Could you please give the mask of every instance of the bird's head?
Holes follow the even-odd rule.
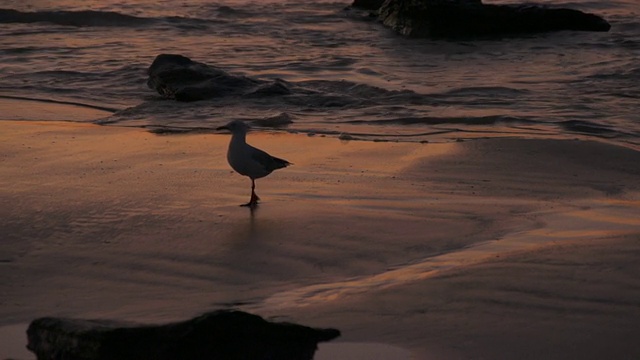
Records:
[[[231,132],[232,133],[246,133],[250,128],[251,127],[244,122],[240,120],[234,120],[223,126],[217,128],[216,130],[227,130]]]

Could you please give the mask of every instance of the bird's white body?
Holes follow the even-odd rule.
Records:
[[[254,207],[259,199],[255,192],[255,179],[265,177],[275,170],[291,165],[291,163],[286,160],[274,157],[265,152],[246,143],[246,135],[249,128],[243,121],[236,120],[218,129],[226,129],[231,131],[232,137],[228,147],[227,158],[228,162],[233,169],[240,174],[249,177],[252,181],[252,193],[251,200],[246,205]]]
[[[254,157],[262,151],[246,143],[246,133],[233,133],[232,138],[229,144],[227,155],[228,162],[233,169],[240,174],[255,179],[264,177],[272,171],[267,170],[264,164],[254,159]]]

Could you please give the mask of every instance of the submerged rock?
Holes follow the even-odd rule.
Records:
[[[147,82],[148,87],[157,91],[162,96],[180,101],[195,101],[224,96],[253,95],[267,96],[288,94],[289,92],[285,82],[281,80],[275,82],[263,81],[239,75],[234,75],[216,67],[202,63],[193,61],[185,56],[173,54],[160,54],[154,60],[147,72],[149,76]]]
[[[162,325],[135,325],[99,320],[88,320],[57,318],[42,318],[34,320],[27,329],[28,341],[28,349],[37,355],[38,360],[210,360],[218,359],[229,360],[243,359],[260,360],[274,359],[285,360],[311,360],[317,348],[317,342],[328,341],[341,335],[337,329],[319,329],[288,323],[269,322],[258,316],[239,311],[222,310],[208,313],[187,321]]]
[[[578,10],[562,8],[552,8],[540,5],[506,5],[484,4],[479,0],[386,0],[377,10],[379,20],[385,25],[404,35],[414,37],[451,38],[499,36],[567,30],[584,31],[606,31],[610,30],[610,24],[602,18],[596,15],[582,12]],[[353,7],[362,7],[361,1],[355,1]]]

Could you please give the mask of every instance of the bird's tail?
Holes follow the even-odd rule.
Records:
[[[274,164],[276,169],[283,168],[289,166],[294,164],[286,160],[279,158],[273,157]]]

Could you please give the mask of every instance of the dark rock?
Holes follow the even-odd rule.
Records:
[[[157,56],[149,68],[147,84],[149,88],[154,89],[162,96],[180,101],[194,101],[226,96],[234,96],[250,94],[263,96],[288,94],[288,90],[284,81],[274,82],[263,81],[239,75],[234,75],[216,67],[195,61],[181,55],[169,54],[162,54]],[[273,90],[270,94],[269,90]]]
[[[135,325],[99,320],[87,320],[56,318],[42,318],[34,320],[27,329],[28,341],[28,349],[37,355],[38,360],[216,360],[265,360],[269,359],[292,360],[311,360],[317,348],[317,343],[331,340],[339,336],[340,332],[334,329],[317,329],[289,323],[277,323],[267,321],[258,316],[238,311],[222,310],[208,313],[187,321],[162,325]]]
[[[380,20],[385,25],[404,35],[415,37],[450,38],[499,36],[567,30],[586,31],[608,31],[610,27],[609,23],[599,16],[572,9],[552,8],[536,5],[504,5],[482,4],[480,0],[386,0],[378,11]]]
[[[366,10],[378,10],[382,5],[385,1],[386,0],[354,0],[351,6],[355,8]]]
[[[77,11],[47,11],[23,12],[11,9],[0,9],[0,23],[36,23],[41,22],[59,24],[57,25],[84,27],[85,26],[138,26],[153,22],[152,19],[121,14],[116,12],[87,10]]]

